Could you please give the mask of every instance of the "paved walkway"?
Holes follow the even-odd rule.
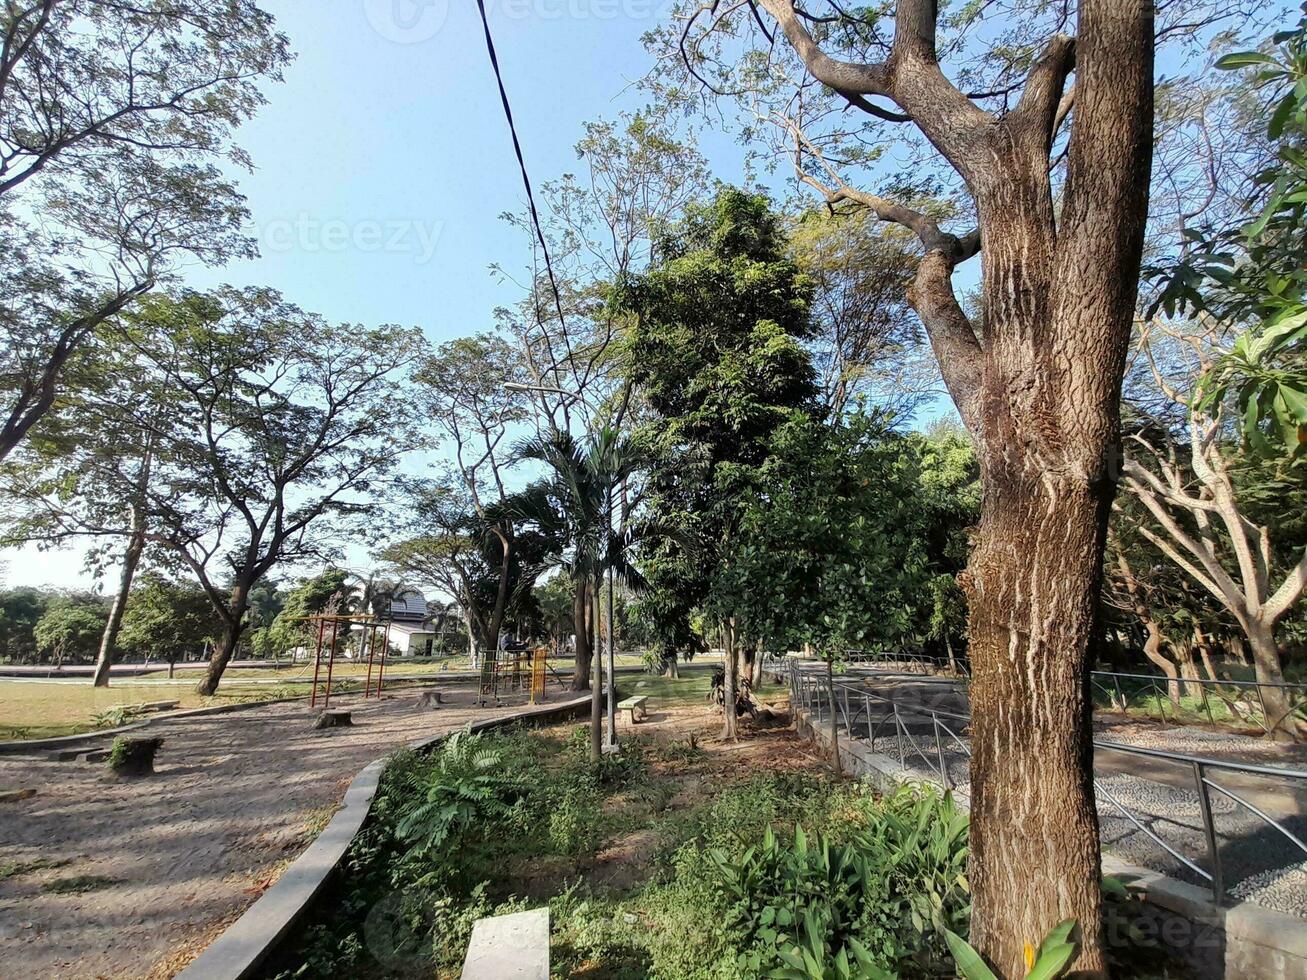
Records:
[[[314,712],[303,702],[267,706],[234,713],[156,723],[148,731],[166,738],[152,779],[134,782],[112,779],[102,765],[0,755],[0,789],[36,788],[34,798],[0,804],[0,978],[170,977],[252,902],[324,825],[355,774],[368,762],[409,741],[521,707],[477,707],[471,691],[453,691],[447,705],[435,710],[419,708],[414,692],[390,694],[381,702],[333,698],[333,705],[354,710],[354,727],[313,731]]]
[[[1199,798],[1191,764],[1098,747],[1095,756],[1101,834],[1105,849],[1129,861],[1202,886],[1207,882],[1143,831],[1139,824],[1205,870],[1211,871]],[[965,695],[952,681],[873,673],[864,680],[866,690],[897,703],[907,737],[900,741],[888,701],[859,702],[853,694],[847,708],[855,736],[865,742],[869,729],[875,733],[874,751],[903,762],[920,778],[937,780],[940,750],[952,784],[965,800],[969,781],[969,756],[960,744],[942,730],[938,744],[928,711],[946,712],[940,720],[962,738],[966,735],[965,722],[953,718],[969,711]],[[1307,917],[1307,866],[1302,849],[1249,810],[1214,788],[1209,795],[1226,887],[1231,894],[1280,911]],[[1210,728],[1169,726],[1102,713],[1095,718],[1095,737],[1103,741],[1228,762],[1307,771],[1307,745],[1289,745]],[[1264,811],[1301,840],[1307,840],[1307,783],[1215,769],[1207,777]]]

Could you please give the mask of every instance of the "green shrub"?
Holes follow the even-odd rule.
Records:
[[[702,869],[721,897],[727,926],[739,935],[738,965],[748,975],[792,976],[814,957],[824,968],[863,970],[850,976],[872,975],[868,962],[882,968],[934,973],[948,963],[945,930],[965,929],[969,914],[968,884],[965,877],[967,820],[949,796],[908,789],[866,805],[866,825],[845,843],[835,843],[823,832],[812,839],[798,826],[791,842],[766,829],[758,846],[712,847],[702,852]],[[687,853],[678,857],[678,876],[694,872]]]
[[[394,832],[396,839],[409,846],[403,860],[409,865],[428,863],[434,875],[453,849],[450,845],[472,828],[483,830],[495,821],[510,817],[515,804],[530,790],[529,782],[506,766],[505,752],[485,741],[484,737],[460,732],[450,738],[434,756],[435,765],[415,772],[396,814]]]

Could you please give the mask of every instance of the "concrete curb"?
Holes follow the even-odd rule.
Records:
[[[288,933],[337,868],[367,818],[389,754],[362,768],[348,787],[340,807],[326,827],[266,892],[177,976],[179,980],[243,980],[251,975]],[[567,701],[472,723],[459,730],[481,732],[522,722],[537,722],[571,717],[590,705],[590,694]],[[407,748],[416,751],[425,750],[455,733],[447,731],[408,743]]]
[[[1105,852],[1101,859],[1103,873],[1123,880],[1149,904],[1202,926],[1225,933],[1224,976],[1233,980],[1254,977],[1282,980],[1307,980],[1307,924],[1302,919],[1246,901],[1228,908],[1216,904],[1206,889],[1130,863]],[[923,778],[921,774],[903,769],[896,759],[871,751],[859,742],[840,738],[841,766],[867,778],[879,789],[888,790],[906,782],[927,783],[943,789],[938,779]],[[795,729],[828,745],[830,735],[824,724],[814,724],[806,711],[794,710]],[[967,801],[954,797],[960,808],[967,809]]]

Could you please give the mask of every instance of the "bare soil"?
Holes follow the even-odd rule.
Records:
[[[270,885],[327,823],[353,777],[364,765],[406,742],[463,726],[469,721],[517,710],[518,704],[478,708],[470,691],[453,691],[439,710],[419,708],[414,692],[388,694],[383,700],[333,699],[333,706],[353,709],[353,726],[314,731],[316,712],[301,702],[253,708],[236,713],[155,723],[148,731],[164,738],[153,778],[120,781],[102,764],[50,761],[44,757],[0,756],[0,791],[36,790],[36,794],[0,803],[0,979],[43,978],[172,977]]]

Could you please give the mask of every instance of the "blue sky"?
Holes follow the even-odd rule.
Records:
[[[498,216],[522,208],[524,194],[475,5],[471,0],[265,0],[298,55],[281,84],[267,86],[268,105],[240,132],[239,143],[253,156],[254,173],[233,172],[248,200],[262,256],[219,269],[187,268],[185,282],[201,289],[225,283],[275,286],[291,300],[334,321],[417,326],[436,342],[490,328],[493,308],[518,300],[516,287],[496,282],[488,267],[526,268],[527,243]],[[537,184],[579,168],[574,148],[584,122],[638,107],[643,96],[633,86],[652,64],[640,36],[665,19],[670,0],[487,0],[496,46],[532,179]],[[40,552],[32,548],[3,553],[5,585],[91,586],[79,551]],[[704,146],[720,179],[737,182],[743,178],[743,150],[720,135]]]
[[[298,56],[283,84],[268,87],[269,105],[242,132],[241,141],[254,157],[256,172],[241,177],[263,253],[259,260],[190,273],[188,280],[202,286],[225,282],[273,285],[294,301],[333,320],[418,326],[436,341],[486,329],[494,306],[519,299],[514,287],[494,282],[487,266],[525,267],[525,242],[497,216],[521,207],[525,198],[474,4],[465,0],[337,0],[333,3],[271,0],[266,3],[290,37]],[[639,38],[665,16],[666,0],[488,0],[492,27],[532,178],[537,184],[579,167],[573,148],[583,122],[639,105],[641,94],[631,87],[651,64]],[[739,180],[742,151],[725,139],[711,149],[719,177]]]

